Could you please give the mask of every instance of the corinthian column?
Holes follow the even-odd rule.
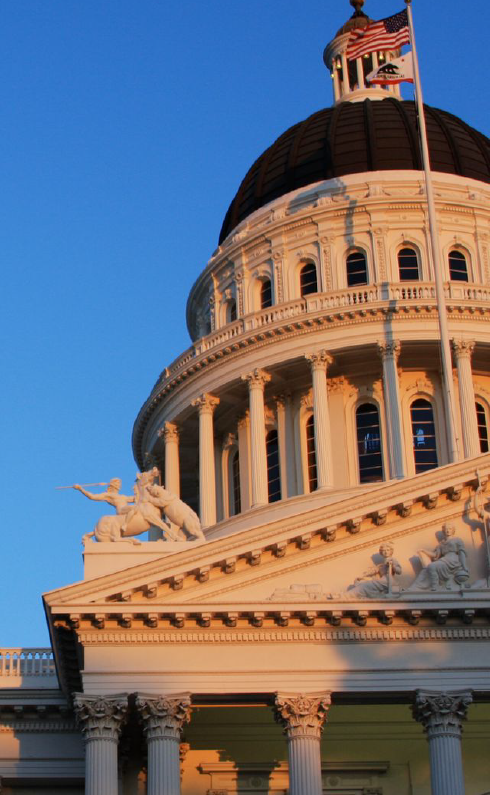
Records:
[[[126,695],[103,697],[80,694],[75,694],[74,701],[76,719],[82,731],[85,743],[85,795],[118,795],[118,742],[122,726],[126,718],[127,712],[128,700]]]
[[[289,795],[322,795],[322,786],[320,740],[323,728],[331,702],[331,693],[303,695],[299,694],[289,695],[277,693],[275,701],[276,711],[276,720],[282,724],[288,741],[289,771]]]
[[[148,747],[148,776],[147,795],[179,795],[181,791],[180,774],[180,742],[183,726],[190,720],[191,706],[190,694],[185,693],[173,696],[164,696],[156,697],[152,696],[138,695],[136,699],[136,704],[142,719]]]
[[[313,392],[314,430],[318,489],[327,488],[333,486],[333,471],[330,444],[331,440],[326,377],[327,367],[333,361],[331,356],[324,350],[314,354],[308,354],[304,356],[311,364]]]
[[[200,482],[199,486],[200,506],[200,518],[203,529],[216,523],[216,487],[213,419],[214,411],[220,399],[209,394],[203,394],[191,404],[199,410],[199,464]]]
[[[427,735],[429,746],[431,777],[431,789],[432,795],[464,795],[465,791],[461,747],[462,721],[466,719],[467,708],[472,703],[472,696],[470,692],[437,692],[420,690],[416,692],[416,700],[413,709],[414,718],[422,724]]]
[[[384,401],[385,405],[389,455],[390,473],[391,478],[405,478],[405,458],[400,407],[400,397],[397,364],[401,348],[400,342],[396,340],[388,341],[378,342],[378,352],[382,360],[383,368]]]
[[[264,396],[265,384],[271,380],[271,375],[260,369],[256,369],[250,373],[242,376],[242,380],[247,381],[249,388],[249,398],[251,445],[252,491],[252,507],[268,503],[267,459],[266,452],[265,423]]]
[[[465,458],[470,458],[481,454],[475,405],[475,399],[471,363],[471,359],[475,345],[475,341],[451,339],[451,343],[457,365],[459,394],[464,452]]]
[[[177,427],[174,423],[168,422],[164,422],[162,427],[158,431],[158,436],[164,440],[165,450],[165,461],[164,484],[167,489],[179,497],[180,497],[180,474],[179,451],[179,432]],[[156,540],[163,537],[163,532],[159,529],[153,527],[150,533],[150,540]],[[170,522],[172,531],[179,537],[180,532],[178,526]],[[156,531],[158,534],[153,538],[151,534]]]

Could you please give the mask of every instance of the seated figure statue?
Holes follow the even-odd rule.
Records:
[[[467,566],[466,552],[464,542],[455,536],[455,527],[451,524],[444,524],[442,531],[443,539],[433,550],[418,549],[418,555],[421,561],[423,568],[408,590],[430,589],[432,591],[438,591],[442,586],[450,591],[453,582],[460,586],[469,579],[469,572]]]
[[[393,556],[394,548],[391,542],[384,542],[379,549],[379,553],[383,559],[381,562],[371,567],[363,573],[360,577],[356,578],[353,585],[348,588],[346,595],[350,598],[377,598],[385,596],[391,593],[393,589],[392,582],[395,575],[401,574],[402,569],[399,563]]]

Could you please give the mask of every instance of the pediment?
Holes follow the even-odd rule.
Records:
[[[400,482],[386,484],[365,496],[362,502],[355,498],[294,517],[294,521],[271,523],[168,556],[45,594],[48,613],[53,621],[66,621],[66,626],[77,626],[81,621],[103,626],[105,616],[126,626],[135,620],[158,622],[160,616],[226,608],[233,612],[239,606],[286,606],[380,601],[408,601],[461,599],[462,590],[476,598],[479,582],[486,588],[487,564],[482,524],[473,507],[476,482],[474,467],[465,462]],[[467,553],[469,577],[463,584],[452,578],[433,593],[427,589],[410,589],[421,569],[420,549],[434,550],[439,543],[443,523],[454,523],[456,533]],[[383,560],[379,553],[380,544],[391,542],[401,571],[392,577],[388,594],[373,587],[369,596],[352,588],[354,581],[370,568],[378,566]],[[490,474],[482,467],[481,476]]]

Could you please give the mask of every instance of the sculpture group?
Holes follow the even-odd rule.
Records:
[[[91,500],[105,502],[114,507],[117,514],[102,516],[96,524],[94,530],[84,536],[84,542],[92,537],[101,542],[112,542],[125,541],[135,544],[142,543],[134,537],[140,535],[153,527],[161,529],[165,540],[179,541],[186,540],[205,540],[197,514],[177,496],[156,482],[159,478],[159,470],[154,466],[151,470],[137,474],[132,496],[120,494],[122,482],[119,478],[111,479],[105,492],[91,493],[78,484],[72,486]]]

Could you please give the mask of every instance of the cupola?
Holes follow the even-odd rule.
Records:
[[[367,75],[382,64],[400,55],[400,50],[374,52],[354,60],[348,60],[346,54],[348,42],[352,31],[360,28],[364,28],[374,21],[363,12],[364,0],[349,0],[355,11],[344,25],[340,28],[335,37],[325,48],[323,58],[325,64],[331,75],[332,80],[335,104],[346,101],[355,102],[362,101],[367,98],[372,99],[384,99],[388,96],[401,98],[400,85],[393,85],[386,87],[374,86],[370,87],[366,80]]]

